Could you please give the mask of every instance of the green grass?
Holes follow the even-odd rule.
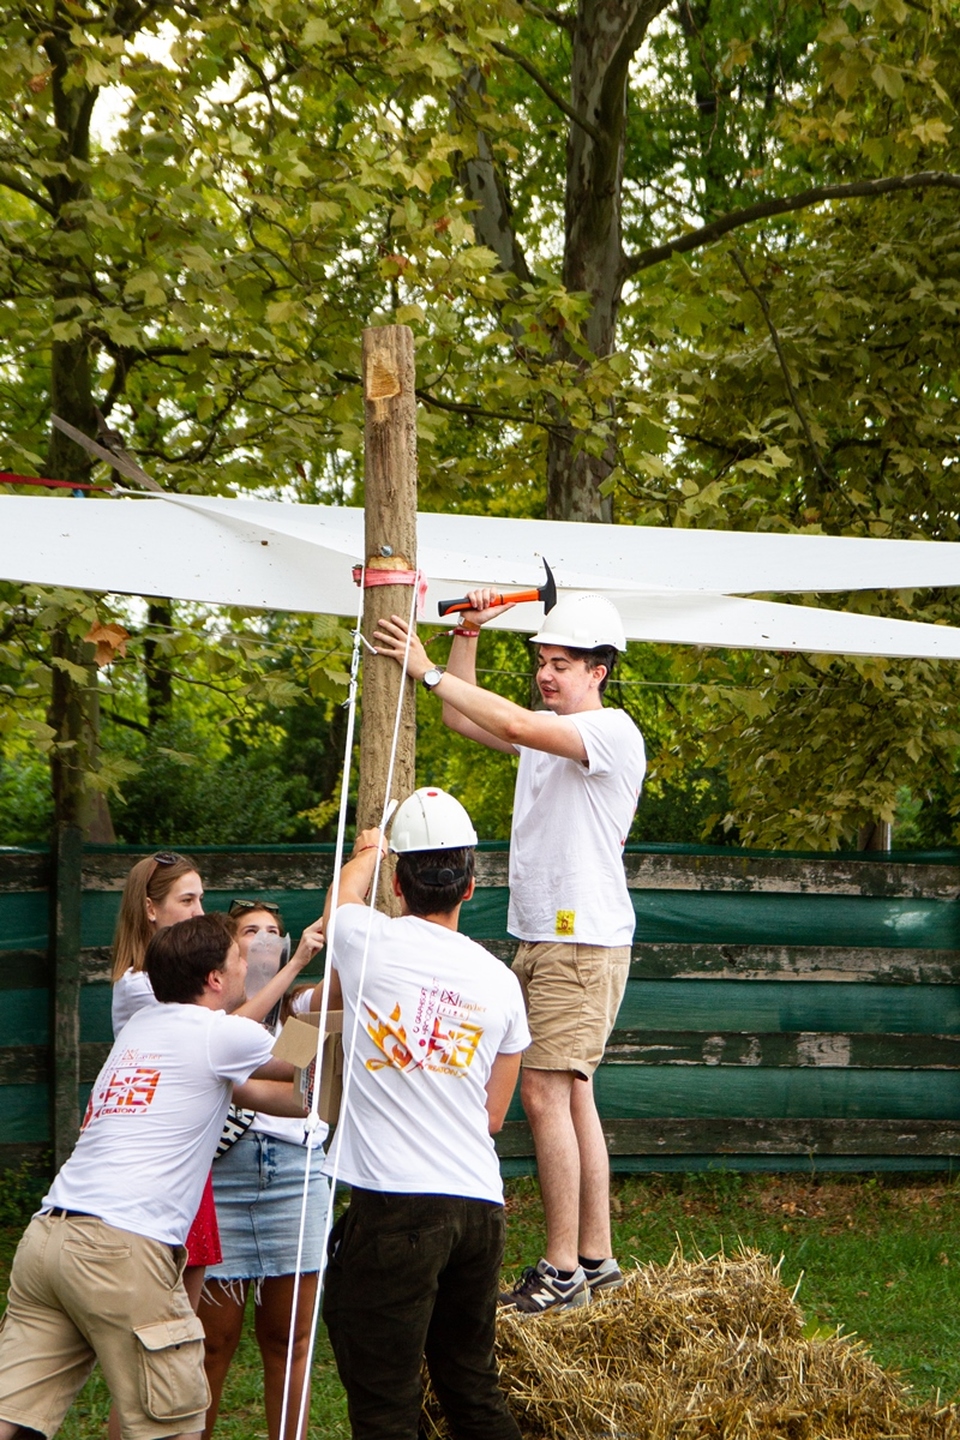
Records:
[[[741,1176],[730,1171],[704,1175],[621,1177],[614,1184],[615,1241],[622,1264],[629,1259],[666,1261],[679,1242],[687,1254],[734,1250],[741,1242],[783,1260],[782,1277],[791,1288],[802,1275],[799,1299],[811,1328],[856,1332],[884,1367],[899,1371],[920,1401],[937,1392],[949,1399],[960,1390],[960,1182],[907,1178]],[[266,1434],[258,1353],[249,1323],[227,1385],[216,1433],[219,1440],[257,1440]],[[534,1180],[509,1180],[507,1264],[512,1274],[538,1257],[542,1246],[542,1213]],[[349,1436],[344,1399],[322,1326],[316,1351],[310,1433],[341,1440]],[[83,1391],[60,1433],[64,1440],[101,1440],[106,1433],[107,1393],[96,1373]],[[0,1278],[4,1282],[20,1230],[0,1229]]]

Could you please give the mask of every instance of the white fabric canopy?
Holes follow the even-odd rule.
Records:
[[[802,593],[960,585],[960,544],[615,526],[424,513],[418,516],[419,564],[430,582],[424,619],[437,620],[437,600],[455,598],[476,586],[531,588],[544,580],[539,554],[548,558],[560,590],[590,590],[605,594],[617,604],[631,639],[725,647],[960,659],[960,629],[735,597],[753,593]],[[351,567],[364,557],[364,515],[360,509],[165,494],[102,501],[0,495],[0,577],[12,581],[282,610],[354,616],[358,602]],[[528,632],[536,627],[538,608],[524,604],[502,618],[503,627]]]

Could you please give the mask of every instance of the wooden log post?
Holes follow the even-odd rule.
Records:
[[[79,1133],[80,1038],[79,1034],[82,868],[83,831],[76,823],[60,823],[55,828],[53,840],[50,931],[50,1026],[52,1058],[50,1092],[51,1124],[54,1170],[58,1169],[70,1155]]]
[[[363,381],[365,416],[365,550],[367,571],[416,571],[417,486],[415,368],[412,330],[405,326],[371,327],[363,333]],[[401,683],[401,669],[393,662],[365,652],[363,657],[359,787],[357,813],[358,829],[379,824],[386,791],[390,750]],[[405,691],[391,793],[402,801],[415,787],[415,687],[409,679],[404,684]],[[371,636],[379,618],[394,613],[407,617],[412,603],[410,583],[372,585],[365,593],[363,634]],[[386,864],[382,870],[378,905],[389,913],[398,913],[390,881],[393,866]]]

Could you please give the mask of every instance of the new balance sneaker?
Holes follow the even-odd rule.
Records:
[[[617,1289],[624,1284],[624,1276],[616,1260],[612,1258],[604,1259],[595,1267],[582,1266],[583,1271],[589,1291],[591,1295],[601,1291]]]
[[[561,1279],[557,1269],[541,1258],[536,1266],[525,1268],[519,1280],[510,1292],[502,1292],[499,1298],[502,1305],[510,1306],[526,1314],[538,1315],[550,1310],[563,1311],[585,1305],[590,1297],[584,1270],[578,1266],[569,1280]]]

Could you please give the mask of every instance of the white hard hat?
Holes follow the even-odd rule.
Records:
[[[538,633],[531,637],[531,643],[548,644],[587,650],[592,650],[602,646],[611,646],[620,651],[626,650],[626,638],[622,620],[614,604],[604,597],[593,593],[569,593],[562,596],[546,616]]]
[[[453,796],[435,787],[421,787],[401,804],[393,820],[389,844],[390,850],[399,854],[410,852],[452,849],[477,846],[478,838],[466,809]]]

